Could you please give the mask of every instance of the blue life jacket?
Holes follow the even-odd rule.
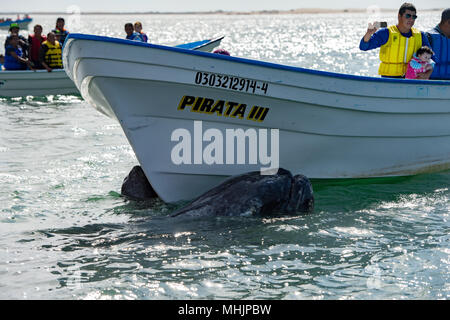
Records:
[[[144,42],[144,40],[141,34],[136,32],[132,32],[134,33],[130,36],[127,35],[126,39],[131,40]]]
[[[11,55],[7,53],[6,52],[4,59],[4,68],[7,70],[21,70],[25,69],[25,66],[17,60]],[[14,48],[11,46],[7,46],[7,48],[5,49],[13,48],[18,57],[23,57],[23,52],[21,47],[19,46],[18,48]]]
[[[435,54],[435,64],[433,72],[430,77],[430,79],[450,79],[450,39],[443,36],[435,28],[426,34]]]

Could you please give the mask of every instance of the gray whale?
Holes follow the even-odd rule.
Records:
[[[312,212],[314,207],[314,198],[312,186],[308,178],[302,175],[293,176],[290,172],[284,169],[280,168],[277,174],[273,175],[261,175],[259,171],[244,174],[232,177],[216,187],[205,193],[184,207],[171,214],[172,217],[183,216],[243,216],[247,215],[258,216],[266,216],[275,213],[287,214],[308,213]]]
[[[159,197],[158,196],[150,184],[141,166],[134,166],[128,175],[124,180],[121,189],[121,194],[129,199],[134,200],[147,200]]]

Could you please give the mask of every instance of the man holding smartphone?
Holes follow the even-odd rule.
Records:
[[[407,66],[413,55],[417,50],[423,46],[430,46],[427,36],[422,32],[415,28],[413,26],[417,17],[416,13],[417,11],[414,5],[410,3],[403,3],[399,10],[398,17],[398,24],[384,28],[378,29],[375,24],[369,24],[369,28],[360,43],[360,49],[364,51],[380,48],[380,58],[381,62],[378,72],[382,77],[400,78],[404,78],[406,72]],[[418,75],[418,79],[428,79],[433,71],[431,70]]]

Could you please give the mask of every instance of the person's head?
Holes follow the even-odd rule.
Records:
[[[48,40],[51,44],[55,44],[56,38],[56,34],[53,32],[49,32],[47,35],[47,42]]]
[[[62,30],[63,30],[65,25],[65,21],[64,18],[60,17],[58,19],[57,17],[56,24],[56,28]]]
[[[134,27],[135,31],[140,33],[141,32],[143,27],[142,28],[142,23],[138,21],[139,22],[135,22],[134,25]]]
[[[225,55],[230,56],[230,54],[227,50],[219,48],[219,49],[214,50],[213,53]]]
[[[124,28],[127,35],[130,36],[132,35],[134,31],[134,27],[132,23],[126,23]]]
[[[442,12],[441,19],[439,26],[441,30],[445,35],[448,38],[450,38],[450,8],[447,8]]]
[[[428,62],[434,54],[433,50],[427,46],[422,46],[416,53],[417,58],[423,62]]]
[[[17,23],[11,23],[10,26],[9,31],[12,33],[17,33],[18,35],[20,28],[18,23]]]
[[[15,32],[11,33],[9,40],[9,44],[15,47],[17,47],[19,42],[19,37],[18,33],[13,33]]]
[[[33,31],[34,29],[34,34],[37,35],[39,35],[39,37],[42,33],[43,29],[41,25],[37,24],[36,26],[35,24]]]
[[[399,10],[398,15],[398,23],[400,28],[406,29],[410,30],[413,26],[417,17],[416,13],[417,11],[415,7],[412,3],[403,3]]]

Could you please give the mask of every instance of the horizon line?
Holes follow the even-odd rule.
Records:
[[[335,12],[350,13],[364,12],[368,9],[358,8],[344,8],[340,9],[320,8],[296,8],[298,9],[280,10],[275,9],[271,10],[237,11],[214,10],[206,11],[182,11],[178,12],[170,11],[165,12],[163,11],[151,11],[143,12],[129,11],[131,12],[123,11],[112,11],[106,12],[92,11],[80,12],[81,15],[87,15],[129,14],[141,15],[160,14],[240,14],[244,15],[249,14],[265,14],[269,13],[274,14],[285,14],[289,13],[293,14],[298,13],[337,13]],[[48,14],[69,15],[74,14],[73,12],[51,11],[30,11],[26,12],[22,11],[20,12],[17,11],[13,12],[0,12],[0,15],[15,14],[29,14],[27,15],[36,14]],[[380,8],[380,11],[390,12],[391,11],[396,11],[399,9],[391,8]],[[436,11],[443,10],[443,8],[422,9],[421,11]]]

